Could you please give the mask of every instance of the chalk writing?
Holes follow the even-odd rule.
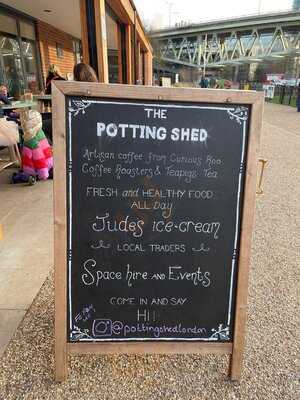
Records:
[[[71,96],[69,100],[68,137],[68,211],[69,321],[68,332],[70,341],[133,340],[188,340],[225,341],[232,340],[236,279],[238,264],[241,205],[246,159],[248,108],[229,104],[215,105],[180,103],[176,104],[95,99],[84,100]]]

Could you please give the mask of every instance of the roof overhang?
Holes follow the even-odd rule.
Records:
[[[81,38],[81,30],[80,15],[79,0],[5,0],[1,0],[0,5],[8,6],[11,10],[15,9],[16,11],[47,23],[62,31],[67,33],[77,38]]]

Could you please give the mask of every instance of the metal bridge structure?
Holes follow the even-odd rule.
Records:
[[[150,32],[149,35],[152,41],[156,58],[167,63],[178,64],[199,68],[208,68],[223,67],[227,65],[235,65],[257,63],[264,61],[275,61],[285,57],[300,57],[300,10],[272,14],[264,14],[233,19],[215,21],[169,28]]]

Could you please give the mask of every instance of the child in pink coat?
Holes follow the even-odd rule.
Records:
[[[53,166],[53,162],[52,149],[49,144],[47,138],[46,138],[42,129],[42,119],[40,113],[34,110],[29,110],[21,113],[21,123],[24,134],[24,141],[22,151],[22,168],[24,173],[29,176],[38,176],[39,179],[44,180],[48,179],[49,175],[49,172]]]

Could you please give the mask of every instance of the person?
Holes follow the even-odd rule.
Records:
[[[217,84],[217,82],[215,78],[213,76],[210,80],[210,86],[208,87],[212,88],[216,88]]]
[[[8,120],[11,121],[18,123],[19,115],[19,114],[12,109],[4,111],[1,106],[2,105],[10,105],[12,104],[8,92],[7,86],[3,84],[1,85],[0,86],[0,117],[4,117],[3,116],[7,117]]]
[[[297,106],[297,112],[300,112],[300,82],[298,85],[297,98],[296,102]]]
[[[224,89],[224,79],[220,78],[217,80],[217,88],[220,89]]]
[[[83,63],[78,63],[78,64],[74,66],[73,72],[74,78],[75,81],[86,82],[98,82],[98,79],[96,73],[92,67],[87,64]]]
[[[51,64],[49,68],[47,78],[46,76],[46,81],[45,94],[51,94],[51,82],[54,80],[65,80],[62,76],[60,71],[58,67],[56,65],[52,64]]]
[[[6,86],[2,84],[0,87],[0,146],[11,146],[19,141],[18,136],[19,136],[18,131],[18,125],[14,122],[10,121],[5,114],[1,106],[1,105],[5,104],[6,105],[10,105],[11,103],[8,97],[8,92]]]
[[[15,99],[13,100],[18,100],[24,92],[25,87],[24,86],[24,81],[17,71],[14,67],[8,65],[5,69],[7,78],[7,84],[9,95]]]
[[[4,105],[3,104],[7,105],[11,104],[10,100],[8,98],[8,94],[7,87],[4,85],[0,85],[0,105]],[[0,107],[0,117],[3,117],[4,113],[1,106]]]
[[[208,88],[208,81],[204,75],[203,75],[200,82],[200,87],[203,88]]]
[[[52,176],[53,160],[52,149],[44,133],[42,126],[42,116],[37,110],[22,110],[20,117],[22,128],[24,135],[24,140],[22,150],[22,165],[23,173],[28,176],[37,176],[41,180],[45,180]]]

